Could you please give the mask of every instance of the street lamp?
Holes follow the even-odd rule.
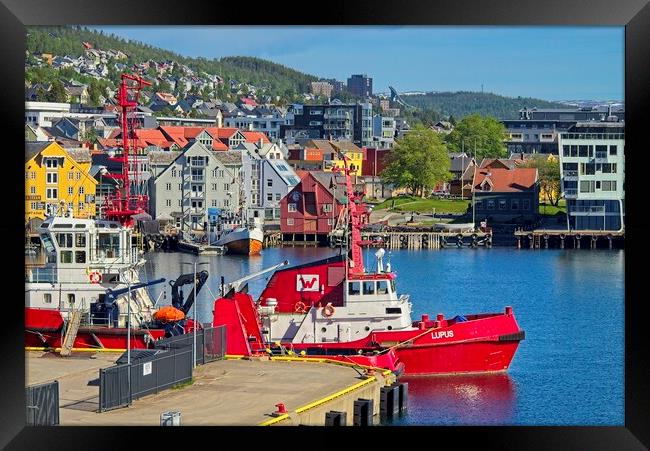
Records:
[[[197,282],[196,271],[197,265],[209,265],[209,262],[204,262],[198,263],[198,257],[193,263],[187,262],[181,262],[182,265],[193,265],[194,271],[193,302],[193,318],[194,322],[193,333],[193,368],[197,367],[196,366],[196,355],[197,357],[196,348],[196,339],[197,321],[196,306],[197,302],[196,289],[196,280]]]

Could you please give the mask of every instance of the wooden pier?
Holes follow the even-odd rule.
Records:
[[[581,230],[575,230],[571,231],[563,230],[552,230],[538,229],[530,231],[519,230],[515,231],[515,236],[517,240],[517,248],[541,249],[556,248],[563,249],[568,248],[579,249],[583,248],[594,249],[603,248],[610,249],[622,247],[625,235],[624,231]]]
[[[414,232],[393,231],[389,232],[361,232],[362,239],[372,241],[388,249],[436,249],[452,247],[477,247],[482,246],[491,247],[491,234],[479,231],[475,232]]]

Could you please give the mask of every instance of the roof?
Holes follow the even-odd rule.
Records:
[[[25,142],[25,163],[40,153],[44,149],[49,146],[53,142]]]
[[[92,162],[92,158],[90,149],[86,148],[71,148],[65,147],[65,149],[72,159],[78,163],[88,163]]]
[[[511,169],[494,168],[490,169],[480,169],[475,172],[474,177],[473,186],[476,191],[482,191],[480,186],[486,178],[492,187],[491,192],[518,192],[532,190],[537,180],[538,174],[536,168],[517,168]]]
[[[315,179],[329,191],[335,193],[336,199],[339,203],[347,203],[347,197],[345,194],[345,176],[337,175],[336,173],[321,171],[311,171],[306,173],[311,176]],[[335,191],[329,187],[335,184],[339,186]],[[301,182],[305,179],[301,176]]]
[[[149,160],[149,165],[168,165],[172,163],[177,158],[183,153],[179,151],[159,151],[150,151],[147,153]]]
[[[252,142],[257,143],[260,139],[265,143],[270,143],[270,141],[267,136],[263,132],[251,131],[242,131],[242,134],[246,137],[246,141],[248,142]]]
[[[469,166],[473,159],[464,154],[458,154],[460,155],[454,158],[454,157],[450,155],[451,159],[450,172],[462,172]]]
[[[229,151],[213,152],[214,157],[225,165],[242,165],[242,152],[234,150],[227,150]]]
[[[479,166],[481,168],[494,167],[492,168],[502,166],[511,169],[515,168],[522,160],[491,158],[484,158],[481,162]]]

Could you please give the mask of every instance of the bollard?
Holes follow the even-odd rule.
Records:
[[[181,412],[177,411],[167,411],[162,413],[161,412],[160,421],[160,426],[181,426]]]
[[[277,409],[276,411],[272,413],[272,416],[278,416],[286,414],[287,412],[286,408],[284,403],[279,403],[274,405],[278,408]]]
[[[346,412],[340,411],[330,411],[326,412],[325,421],[325,426],[346,426],[346,419],[347,415]]]
[[[354,402],[354,409],[353,426],[373,426],[373,413],[374,403],[372,399],[364,399],[360,398]]]

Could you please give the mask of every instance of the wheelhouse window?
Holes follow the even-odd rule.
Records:
[[[44,293],[43,298],[43,302],[47,304],[51,304],[52,302],[52,294],[50,293]]]
[[[71,233],[57,233],[56,236],[57,236],[57,240],[59,247],[64,248],[72,248],[73,246],[73,234]]]
[[[100,233],[98,239],[98,246],[100,254],[103,252],[105,253],[105,257],[110,258],[114,258],[119,257],[119,234],[104,233]]]
[[[373,281],[364,281],[363,284],[363,294],[366,295],[374,295],[375,293],[375,282]]]
[[[60,254],[60,263],[72,263],[72,251],[61,251]]]
[[[81,233],[76,233],[75,236],[75,247],[82,248],[86,247],[86,238],[85,234]]]
[[[378,281],[377,282],[377,294],[387,294],[388,292],[388,282],[385,280],[380,280]]]
[[[84,251],[75,251],[75,263],[85,263],[86,261],[86,252]]]
[[[348,294],[351,295],[359,295],[360,293],[360,282],[349,282],[348,285]]]

